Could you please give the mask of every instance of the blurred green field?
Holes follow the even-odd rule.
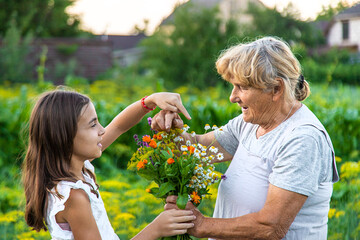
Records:
[[[359,160],[360,148],[360,87],[341,85],[311,84],[312,93],[305,103],[318,117],[330,134],[336,152],[338,168],[341,173],[341,180],[334,185],[334,190],[329,217],[329,239],[359,239],[360,227],[358,217],[360,213],[360,164]],[[32,231],[26,226],[23,216],[24,197],[20,181],[20,169],[26,141],[26,126],[30,110],[38,94],[46,90],[53,89],[52,85],[40,84],[38,85],[0,86],[0,175],[2,180],[0,184],[0,239],[50,239],[49,234],[45,232],[37,233]],[[105,203],[111,223],[121,239],[129,239],[149,223],[162,211],[163,203],[144,191],[151,183],[142,180],[135,173],[125,170],[128,161],[137,147],[132,136],[136,134],[143,135],[149,130],[145,117],[142,122],[121,137],[108,149],[104,152],[102,157],[94,161],[96,172],[100,185],[100,191]],[[202,89],[195,89],[188,87],[180,87],[173,91],[181,94],[183,102],[192,117],[192,121],[186,121],[195,132],[203,132],[202,128],[206,123],[222,126],[230,119],[238,115],[240,111],[236,104],[230,104],[228,99],[231,89],[223,84],[217,87]],[[114,116],[132,102],[155,91],[165,91],[159,83],[137,84],[120,84],[115,81],[97,81],[91,84],[73,84],[73,88],[90,96],[96,108],[100,122],[104,125],[108,124]],[[211,216],[216,197],[216,186],[213,186],[211,198],[204,200],[200,206],[201,211],[206,215]],[[216,166],[218,171],[224,172],[227,164],[220,164]],[[156,111],[147,115],[152,116]]]

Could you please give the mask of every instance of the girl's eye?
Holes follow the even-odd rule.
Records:
[[[95,124],[91,125],[92,128],[96,126],[98,124],[94,123]]]

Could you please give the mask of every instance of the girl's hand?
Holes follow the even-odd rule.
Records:
[[[159,216],[152,221],[149,226],[153,229],[153,233],[157,233],[157,238],[169,236],[185,234],[187,231],[187,229],[194,227],[194,223],[190,222],[197,219],[191,210],[180,210],[170,209],[172,210],[167,210],[158,215]]]
[[[203,232],[201,230],[203,227],[202,223],[203,223],[205,218],[203,214],[193,205],[193,203],[189,201],[187,204],[185,209],[190,210],[192,211],[196,219],[191,222],[194,223],[194,227],[188,229],[187,232],[189,234],[196,237],[200,238],[204,237],[199,233]],[[177,196],[171,195],[166,198],[166,205],[164,206],[165,212],[168,211],[173,211],[174,209],[178,209],[177,204],[176,206]]]
[[[191,118],[189,114],[183,105],[181,99],[180,94],[174,93],[162,92],[158,92],[160,93],[155,93],[151,95],[145,99],[145,104],[150,108],[152,108],[158,105],[161,109],[171,111],[177,113],[183,113],[186,118],[190,120]]]

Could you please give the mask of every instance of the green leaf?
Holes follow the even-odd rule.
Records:
[[[154,187],[149,190],[151,190],[150,193],[154,196],[156,197],[159,191],[159,188],[158,187]]]
[[[163,197],[168,193],[171,191],[175,190],[175,186],[171,183],[170,182],[166,182],[166,183],[160,185],[159,191],[156,196],[159,197]]]
[[[163,150],[161,150],[161,153],[166,159],[171,158],[173,157],[173,153],[172,153],[170,148],[169,147],[167,151]]]
[[[156,177],[157,176],[153,173],[155,172],[150,171],[152,172],[144,170],[140,169],[142,170],[140,170],[137,172],[139,176],[140,176],[146,179],[146,180],[153,181]]]
[[[188,201],[188,194],[186,193],[182,193],[184,194],[178,195],[177,202],[176,201],[177,206],[181,209],[185,209],[186,205]]]

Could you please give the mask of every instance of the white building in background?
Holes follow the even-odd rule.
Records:
[[[259,0],[191,0],[179,7],[184,6],[189,3],[193,4],[196,8],[200,9],[205,8],[210,8],[219,7],[219,13],[222,19],[226,21],[227,20],[232,19],[236,20],[239,24],[247,24],[251,23],[253,19],[252,15],[248,14],[247,12],[249,4],[253,4],[261,8],[265,8],[265,5]],[[171,25],[171,21],[172,21],[176,12],[175,10],[174,12],[164,19],[161,24],[162,26],[166,25],[166,30],[170,32],[173,30]]]
[[[360,52],[360,2],[352,7],[345,10],[334,16],[333,20],[331,22],[328,27],[327,32],[327,42],[330,47],[335,47],[347,48],[354,51]]]

